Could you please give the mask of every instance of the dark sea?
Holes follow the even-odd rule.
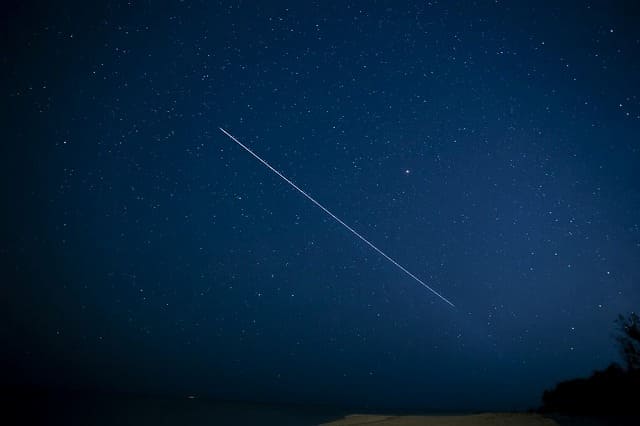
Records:
[[[297,405],[286,405],[219,401],[196,398],[172,398],[137,396],[86,396],[77,394],[69,395],[24,395],[14,398],[5,398],[5,402],[10,402],[9,417],[19,420],[14,424],[37,425],[121,425],[150,426],[172,425],[179,426],[230,425],[316,425],[340,419],[348,412],[330,407]]]

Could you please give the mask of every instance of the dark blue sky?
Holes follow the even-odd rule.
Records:
[[[542,391],[560,380],[590,373],[618,358],[612,337],[616,315],[638,309],[640,298],[640,9],[631,2],[480,1],[360,2],[16,2],[3,14],[1,187],[3,200],[0,254],[3,272],[3,362],[11,371],[4,383],[214,396],[224,398],[450,410],[536,407]],[[221,133],[222,126],[346,222],[456,305],[453,310],[356,238]]]

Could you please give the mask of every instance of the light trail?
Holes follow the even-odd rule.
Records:
[[[386,259],[420,284],[451,306],[456,307],[453,303],[439,293],[386,254],[372,243],[344,222],[294,183],[268,163],[224,129],[220,127],[219,129],[232,140],[258,160],[269,169],[276,174],[318,207],[369,246]]]

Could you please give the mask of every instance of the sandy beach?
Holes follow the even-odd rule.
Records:
[[[559,425],[554,421],[536,414],[520,413],[484,413],[482,414],[451,416],[403,416],[381,415],[366,415],[356,414],[347,416],[342,419],[323,424],[333,426],[369,425],[384,426],[490,426],[550,426]]]

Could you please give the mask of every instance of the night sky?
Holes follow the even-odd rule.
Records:
[[[615,317],[640,307],[640,8],[635,2],[529,1],[332,1],[11,2],[2,13],[2,141],[0,149],[0,242],[3,386],[38,386],[253,400],[435,410],[522,409],[538,406],[542,391],[561,380],[586,375],[619,359],[613,337]],[[457,306],[452,308],[366,245],[223,134],[223,127],[370,241]]]

